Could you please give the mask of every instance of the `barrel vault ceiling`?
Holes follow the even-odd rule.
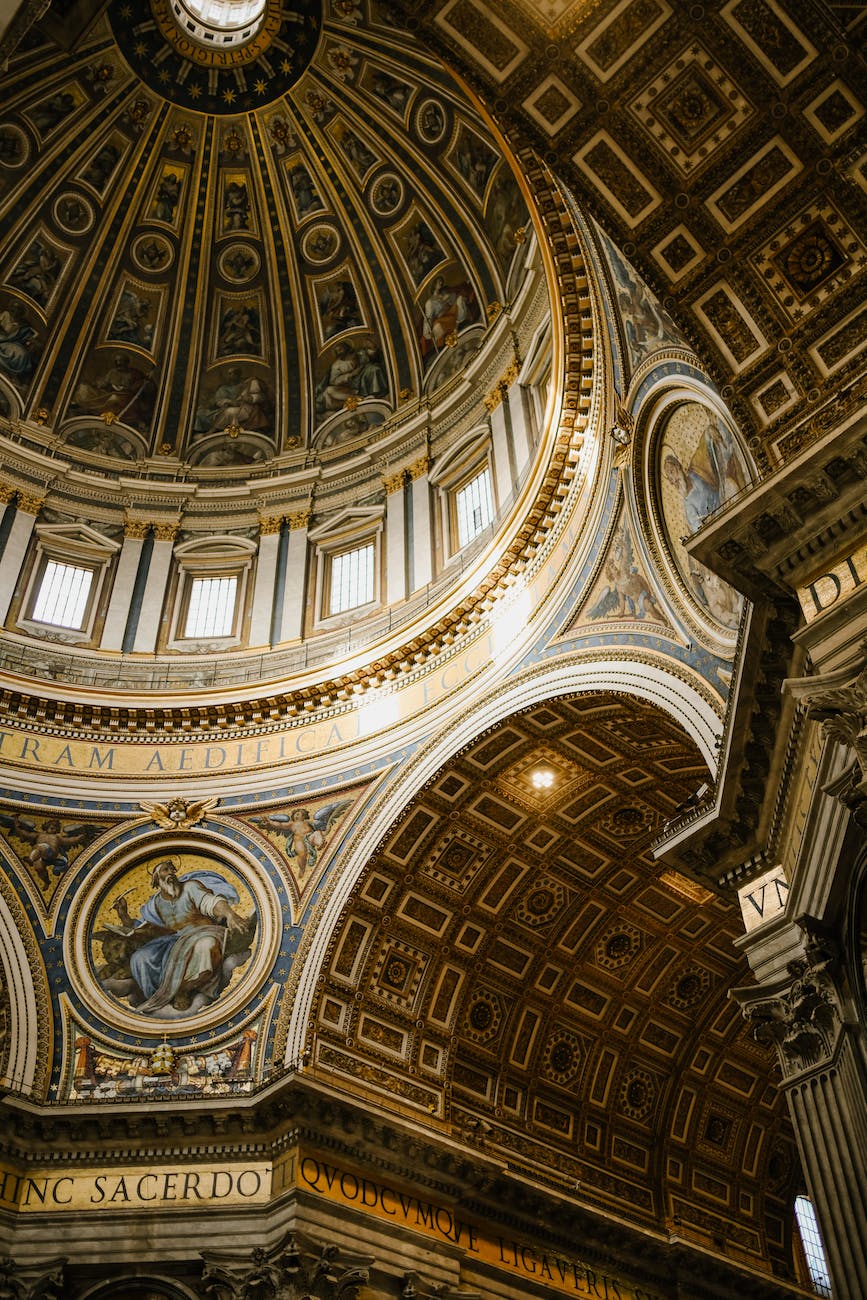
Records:
[[[445,1125],[485,1152],[618,1215],[728,1251],[746,1263],[785,1270],[791,1248],[789,1208],[799,1170],[784,1102],[773,1081],[770,1054],[755,1042],[727,990],[748,976],[732,942],[742,930],[737,907],[654,861],[651,842],[707,774],[700,755],[678,726],[653,706],[608,695],[590,695],[538,705],[487,732],[446,765],[411,804],[368,865],[333,934],[320,979],[308,1048],[313,1069],[356,1093]]]

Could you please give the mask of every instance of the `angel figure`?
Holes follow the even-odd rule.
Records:
[[[97,836],[100,828],[84,823],[62,825],[58,817],[45,818],[42,827],[38,827],[35,821],[16,812],[12,815],[0,812],[0,825],[24,842],[33,846],[27,859],[40,884],[47,889],[50,884],[49,866],[55,875],[62,875],[69,865],[69,849],[88,844]]]
[[[588,617],[594,620],[604,618],[654,618],[663,622],[663,617],[647,582],[636,564],[630,532],[622,526],[614,540],[603,570],[606,587],[595,603],[588,611]]]
[[[307,808],[297,808],[288,813],[273,813],[251,818],[253,822],[275,833],[285,840],[286,855],[295,862],[299,876],[303,879],[315,865],[321,850],[325,845],[327,833],[344,810],[350,806],[352,800],[342,800],[324,806],[311,814]]]

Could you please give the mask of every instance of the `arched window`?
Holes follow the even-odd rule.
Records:
[[[811,1200],[805,1195],[799,1195],[795,1201],[795,1214],[812,1286],[818,1296],[830,1297],[832,1293],[829,1273],[815,1212]]]

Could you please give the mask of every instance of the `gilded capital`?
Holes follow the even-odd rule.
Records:
[[[180,527],[179,523],[155,523],[153,526],[153,536],[156,541],[173,541],[179,532]]]
[[[132,539],[145,539],[150,527],[149,521],[133,518],[126,518],[124,522],[124,537]]]
[[[259,523],[260,536],[277,534],[280,532],[283,520],[283,516],[275,515],[260,516]]]
[[[16,489],[12,486],[5,484],[0,484],[0,503],[7,504],[16,496]]]
[[[733,990],[733,996],[740,1003],[743,1015],[752,1024],[754,1038],[775,1048],[785,1082],[814,1068],[827,1065],[833,1056],[842,1023],[840,1000],[836,985],[837,950],[834,942],[811,933],[807,925],[799,921],[805,930],[806,944],[804,959],[789,963],[789,969],[794,978],[790,985],[766,995],[760,987]]]
[[[383,475],[383,482],[387,495],[391,495],[402,490],[405,484],[406,474],[406,470],[402,469],[394,473],[387,475]]]
[[[290,514],[288,517],[289,526],[290,530],[304,530],[308,528],[311,517],[311,510]]]
[[[17,505],[19,509],[29,514],[38,515],[46,498],[18,491],[17,496]]]
[[[430,459],[426,454],[409,466],[407,471],[412,482],[427,474],[430,467]]]

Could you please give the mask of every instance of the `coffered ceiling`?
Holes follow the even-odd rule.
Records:
[[[766,1267],[787,1253],[791,1196],[798,1169],[782,1098],[773,1082],[770,1056],[754,1042],[727,990],[748,977],[732,943],[742,928],[737,908],[653,860],[653,837],[707,775],[699,754],[674,723],[654,707],[611,695],[548,702],[501,724],[449,763],[413,802],[370,863],[332,938],[316,1008],[311,1064],[349,1089],[449,1125],[492,1156],[528,1173],[542,1171],[586,1202],[712,1246],[724,1239],[742,1260]]]
[[[392,0],[409,26],[465,76],[509,135],[529,141],[570,184],[645,277],[706,360],[764,468],[786,460],[863,402],[867,339],[864,281],[867,198],[863,48],[867,17],[865,4],[824,4],[801,0],[741,0],[695,5],[644,0]]]

